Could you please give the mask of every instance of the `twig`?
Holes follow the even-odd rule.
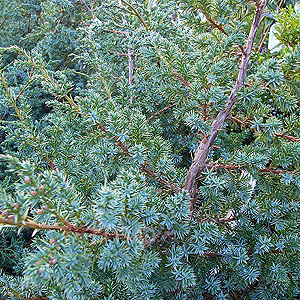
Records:
[[[209,14],[204,14],[206,18],[211,24],[211,25],[215,27],[227,36],[228,36],[228,34],[221,25],[218,24],[207,15]]]
[[[160,110],[156,113],[153,114],[146,120],[149,121],[155,117],[161,114],[165,111],[176,106],[176,104],[172,104],[172,105],[167,106]]]
[[[272,24],[268,26],[267,26],[264,31],[262,35],[261,39],[259,43],[259,47],[258,48],[257,53],[260,53],[262,49],[264,42],[267,36],[268,32],[269,31],[271,26],[272,26]]]
[[[127,53],[128,59],[128,71],[129,69],[128,78],[128,82],[131,87],[133,84],[134,75],[133,77],[134,70],[133,60],[132,57],[133,53],[130,47],[129,46],[129,41],[128,43],[128,49]],[[124,25],[127,25],[127,22],[124,14],[122,14],[123,22]],[[126,37],[128,40],[130,39],[130,35],[128,29],[126,31]],[[133,98],[131,95],[130,99],[130,103],[132,104]],[[119,0],[119,5],[122,6],[122,0]]]
[[[58,30],[58,27],[62,22],[66,16],[67,15],[62,15],[62,16],[58,21],[54,31],[53,30],[53,34],[56,34]]]
[[[112,239],[116,237],[118,237],[121,239],[128,239],[123,234],[113,233],[108,233],[103,230],[100,230],[83,226],[78,227],[77,224],[73,225],[65,225],[61,226],[57,225],[51,225],[36,223],[32,221],[15,221],[14,218],[11,219],[0,217],[0,224],[8,225],[12,226],[23,227],[39,230],[48,230],[63,231],[72,233],[87,234],[102,236],[107,239]]]
[[[29,84],[35,80],[35,78],[31,78],[23,87],[17,96],[14,101],[17,102],[17,101],[22,94],[29,85]]]
[[[79,0],[83,5],[84,3],[84,5],[91,15],[93,21],[95,19],[93,7],[94,2],[93,4],[90,2],[91,7],[88,6],[85,0]]]
[[[194,204],[197,198],[197,180],[202,170],[206,167],[206,163],[208,155],[219,132],[223,128],[223,124],[230,114],[231,111],[236,102],[237,98],[237,93],[239,89],[243,86],[255,38],[261,20],[263,15],[264,10],[269,0],[262,0],[260,7],[256,11],[253,23],[252,24],[247,43],[242,58],[240,65],[238,77],[235,85],[229,97],[227,102],[227,106],[225,110],[221,111],[215,119],[212,125],[212,129],[208,138],[204,138],[200,144],[196,152],[194,157],[193,162],[187,174],[184,186],[184,189],[188,191],[190,195],[191,199],[190,207],[190,211],[193,212]]]
[[[147,32],[148,30],[149,32],[149,28],[144,20],[137,10],[128,2],[125,0],[119,0],[127,6],[134,12],[135,16],[137,16],[139,18],[143,25]]]
[[[47,157],[46,156],[46,160],[48,164],[53,171],[57,171],[57,169],[54,163]]]
[[[134,85],[133,84],[133,78],[134,80],[133,72],[134,68],[133,61],[132,57],[133,53],[129,47],[128,49],[128,55],[127,53],[128,59],[128,67],[129,71],[128,80],[130,86]],[[132,97],[130,98],[132,99]],[[132,102],[132,100],[130,101]]]
[[[208,168],[223,169],[227,171],[227,172],[231,170],[240,170],[244,168],[246,166],[234,165],[235,164],[225,165],[221,164],[215,165],[211,164],[207,166]],[[264,168],[260,168],[258,171],[262,173],[269,173],[277,175],[280,174],[293,173],[284,170],[276,169]]]
[[[241,120],[236,117],[231,116],[227,119],[229,119],[237,123],[244,125],[251,126],[253,125],[252,121],[245,120]],[[284,138],[289,140],[293,142],[300,142],[300,138],[298,137],[296,137],[283,134],[285,133],[278,134],[280,133],[274,133],[275,136]]]
[[[222,254],[218,253],[210,252],[204,252],[203,255],[208,258],[213,257],[218,258],[222,257]]]
[[[208,14],[204,14],[206,18],[211,24],[212,26],[216,28],[227,36],[228,36],[228,34],[222,26],[217,23],[208,16]],[[244,48],[240,45],[238,45],[238,46],[243,54],[244,54]]]
[[[113,30],[109,29],[106,31],[113,33],[126,35],[126,32],[121,31],[117,30]]]
[[[10,16],[6,16],[3,20],[0,25],[0,30],[2,28],[5,22],[8,18]]]
[[[274,133],[276,136],[285,138],[291,141],[296,142],[300,142],[300,138],[299,137],[289,136],[284,134]]]
[[[142,164],[141,167],[142,171],[143,170],[149,175],[157,181],[163,184],[168,187],[173,191],[177,193],[179,193],[183,190],[182,189],[178,187],[174,184],[164,179],[159,177],[160,176],[156,174],[152,171],[144,164]]]
[[[186,81],[185,81],[183,77],[176,73],[172,71],[171,71],[173,75],[181,81],[186,87],[191,88],[190,84]]]
[[[16,7],[9,12],[8,13],[7,15],[0,24],[0,30],[2,28],[5,22],[14,11],[20,7]]]
[[[260,40],[258,49],[257,53],[260,53],[262,49],[264,42],[267,36],[267,34],[269,31],[272,25],[271,23],[270,25],[266,27],[262,35],[261,40]],[[281,0],[280,4],[278,5],[278,9],[280,9],[284,2],[284,0]]]
[[[255,4],[255,5],[258,9],[260,4],[259,0],[254,0]]]
[[[2,74],[2,72],[0,72],[0,78],[1,80],[8,97],[11,103],[11,104],[15,111],[18,117],[22,122],[24,119],[19,109],[16,104],[16,99],[12,96],[9,88],[6,81],[5,80]]]
[[[183,190],[174,184],[164,179],[159,177],[160,176],[156,174],[148,168],[145,164],[141,164],[140,168],[153,178],[158,182],[163,184],[172,190],[177,193],[179,193]],[[115,141],[118,146],[123,150],[128,157],[130,157],[132,156],[129,151],[127,147],[120,141],[119,141],[117,137],[113,136],[111,138]],[[106,128],[102,125],[100,123],[99,127],[107,136],[109,133]]]

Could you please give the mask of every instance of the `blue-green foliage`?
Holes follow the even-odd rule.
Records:
[[[3,273],[0,278],[2,294],[11,299],[124,299],[296,299],[299,295],[299,259],[300,247],[299,226],[300,168],[299,75],[300,53],[299,44],[288,45],[277,54],[253,52],[244,85],[237,94],[237,102],[209,153],[206,167],[200,175],[194,212],[190,210],[190,194],[183,188],[186,175],[200,141],[208,136],[217,115],[225,109],[239,70],[239,62],[254,13],[254,3],[247,1],[219,0],[177,1],[25,1],[16,1],[3,4],[0,23],[1,59],[0,113],[1,117],[2,184],[0,195],[0,226],[14,224],[19,226],[21,236],[11,230],[3,229],[4,244],[0,262]],[[128,73],[130,59],[133,64],[134,78],[131,83]],[[278,8],[275,1],[269,1],[270,13]],[[263,19],[263,25],[268,26],[268,19]],[[11,248],[16,255],[9,255]]]

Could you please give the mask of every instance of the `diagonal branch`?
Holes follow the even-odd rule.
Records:
[[[228,36],[228,34],[222,26],[218,24],[207,15],[209,14],[204,14],[206,18],[211,24],[214,28],[215,27],[227,36]]]
[[[204,14],[206,18],[210,23],[212,26],[216,28],[220,31],[227,36],[228,36],[228,34],[222,26],[217,23],[212,19],[210,18],[208,14]],[[237,46],[240,48],[242,54],[243,53],[244,55],[244,48],[240,45]]]
[[[172,104],[168,106],[167,106],[160,110],[156,113],[154,113],[146,120],[149,121],[157,116],[161,114],[165,111],[176,106],[176,104]]]
[[[237,98],[237,93],[239,89],[243,86],[254,42],[255,37],[261,21],[265,8],[268,3],[268,0],[262,0],[261,5],[257,8],[248,38],[248,40],[242,58],[240,65],[238,77],[236,81],[235,85],[228,99],[226,109],[220,112],[215,119],[212,125],[212,129],[209,136],[203,139],[198,148],[195,154],[192,165],[191,165],[186,177],[184,188],[186,190],[190,193],[191,200],[190,207],[191,212],[193,211],[194,205],[197,198],[197,179],[202,171],[206,167],[206,163],[209,153],[218,134],[222,129],[225,121],[229,116],[232,109],[236,102]]]
[[[298,137],[290,136],[283,134],[275,133],[276,136],[285,138],[293,142],[300,142],[300,138]]]
[[[176,193],[179,193],[183,190],[174,184],[171,182],[167,181],[167,180],[162,178],[147,167],[145,163],[144,163],[140,165],[140,168],[150,176],[158,182],[164,185],[169,188]],[[118,140],[118,137],[114,136],[112,136],[111,139],[115,141],[117,146],[119,146],[124,152],[128,157],[131,157],[132,156],[129,150],[122,142]],[[109,133],[106,128],[102,125],[100,123],[99,127],[104,133],[105,135],[109,135]]]
[[[142,164],[141,167],[142,170],[144,171],[158,182],[163,184],[164,185],[169,188],[176,193],[180,193],[182,190],[182,189],[178,187],[174,184],[170,182],[165,179],[158,177],[160,176],[156,174],[152,171],[144,164]]]
[[[149,29],[149,28],[144,20],[137,10],[128,2],[125,0],[119,0],[131,9],[136,17],[138,17],[141,22],[148,33]]]
[[[83,5],[84,3],[85,8],[87,9],[91,16],[92,20],[96,19],[95,18],[94,13],[94,6],[93,8],[94,3],[90,3],[91,6],[89,7],[85,0],[79,0]]]

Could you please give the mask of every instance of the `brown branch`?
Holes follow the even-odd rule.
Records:
[[[124,151],[127,156],[131,156],[131,155],[128,149],[122,142],[118,140],[118,138],[114,136],[110,137],[115,141],[118,146]],[[105,127],[101,124],[98,125],[101,130],[106,134],[104,135],[108,135],[109,133]]]
[[[183,77],[178,74],[174,72],[172,72],[173,75],[183,83],[186,87],[191,88],[190,84],[186,81],[185,81]]]
[[[259,0],[254,0],[254,2],[257,8],[259,8],[260,3]]]
[[[108,29],[107,31],[111,33],[121,34],[126,35],[126,32],[115,30]]]
[[[217,165],[209,165],[207,166],[208,168],[223,169],[227,171],[227,172],[231,170],[240,170],[246,166],[235,165],[233,164],[227,165],[219,164]],[[258,171],[262,173],[269,173],[277,175],[280,174],[293,173],[284,170],[276,169],[264,168],[260,168]]]
[[[5,22],[8,18],[10,16],[6,16],[3,21],[2,21],[0,25],[0,30],[2,28]]]
[[[300,138],[298,137],[290,136],[283,134],[275,133],[274,132],[275,136],[282,137],[294,142],[300,142]]]
[[[220,31],[227,36],[228,36],[228,34],[223,27],[210,18],[206,13],[205,15],[206,19],[210,22],[212,26],[216,28]],[[242,46],[240,45],[237,46],[240,48],[242,55],[244,52],[244,50]]]
[[[228,119],[240,124],[244,126],[246,125],[248,126],[252,126],[253,124],[252,122],[244,119],[243,120],[236,118],[238,117],[230,116]],[[275,136],[284,138],[289,140],[293,142],[300,142],[300,138],[298,137],[291,136],[283,134],[284,133],[278,134],[280,133],[274,133]]]
[[[9,17],[15,10],[19,8],[20,7],[16,7],[9,12],[8,13],[7,15],[0,24],[0,29],[1,29],[6,21]]]
[[[120,56],[124,56],[127,57],[128,55],[129,54],[123,53],[121,53],[117,51],[115,51],[116,54]]]
[[[207,116],[207,112],[208,104],[204,103],[202,110],[203,108],[203,120],[204,122],[208,120],[210,118]]]
[[[267,26],[262,35],[261,39],[259,43],[259,47],[258,48],[257,53],[260,53],[262,50],[263,45],[269,31],[272,25],[272,24],[268,26]]]
[[[149,121],[155,117],[161,114],[165,111],[176,106],[176,104],[172,104],[172,105],[167,106],[164,108],[160,110],[156,113],[154,113],[146,120]]]
[[[229,117],[228,118],[228,119],[234,121],[236,123],[237,123],[244,125],[251,126],[254,124],[246,119],[243,119],[243,120],[236,118],[238,117],[231,116]]]
[[[150,31],[149,28],[144,20],[137,10],[128,2],[125,0],[118,0],[120,1],[130,8],[133,12],[135,16],[137,16],[143,25],[147,32]]]
[[[215,27],[227,36],[228,36],[228,34],[221,25],[218,24],[207,15],[209,14],[205,14],[206,19],[211,23],[211,25]]]
[[[219,258],[222,257],[222,254],[211,252],[204,252],[203,255],[208,258],[213,257]]]
[[[28,20],[27,33],[26,34],[30,33],[31,29],[31,25],[30,27],[31,23],[31,15],[30,13],[29,13],[28,17],[29,15]]]
[[[45,158],[48,164],[53,171],[57,171],[57,169],[54,163],[47,157]]]
[[[62,15],[62,16],[58,21],[54,31],[53,30],[53,34],[56,34],[58,30],[58,26],[62,23],[66,16],[67,15]]]
[[[168,187],[172,190],[177,193],[179,193],[183,190],[182,189],[164,179],[159,177],[160,176],[156,174],[152,171],[144,164],[142,164],[141,167],[142,171],[143,170],[149,175],[157,181],[163,184]]]
[[[228,165],[219,164],[217,165],[209,165],[207,166],[208,168],[223,169],[227,171],[228,172],[230,170],[238,170],[242,168],[242,166],[232,164]]]
[[[41,12],[37,11],[36,12],[38,17],[42,23],[44,25],[45,25],[45,21],[44,20],[41,16]]]
[[[141,164],[140,168],[153,178],[158,182],[163,184],[174,191],[174,192],[179,193],[183,190],[174,184],[164,179],[159,177],[159,175],[158,175],[149,169],[145,164]],[[122,142],[118,140],[118,137],[113,136],[111,137],[116,143],[116,145],[120,147],[125,153],[128,157],[131,157],[130,151],[128,149]],[[106,128],[102,125],[100,123],[99,128],[106,134],[104,135],[108,135],[109,133]]]
[[[193,162],[187,174],[184,186],[184,189],[190,193],[191,199],[190,210],[193,211],[194,205],[197,198],[197,180],[202,170],[206,167],[206,163],[208,155],[218,134],[222,129],[225,121],[229,116],[232,109],[236,102],[238,90],[243,86],[254,42],[255,37],[261,20],[263,15],[264,10],[269,0],[262,0],[260,7],[256,11],[253,23],[252,24],[247,43],[242,58],[240,65],[238,77],[235,85],[228,99],[227,104],[227,108],[219,113],[215,119],[212,125],[212,129],[208,138],[204,138],[200,144],[196,152],[194,157]]]
[[[282,170],[271,169],[269,168],[263,168],[265,169],[259,169],[259,172],[264,173],[279,174],[284,174],[289,172]]]
[[[57,225],[51,225],[36,223],[32,221],[15,221],[13,215],[8,216],[8,217],[12,216],[12,218],[6,218],[0,217],[0,224],[8,225],[12,226],[23,227],[39,230],[46,230],[63,231],[68,233],[89,234],[94,235],[101,236],[107,239],[112,239],[118,237],[121,239],[128,239],[123,234],[113,233],[108,233],[103,230],[100,230],[92,228],[88,228],[84,226],[78,227],[77,228],[77,224],[73,225],[65,225],[61,226]]]

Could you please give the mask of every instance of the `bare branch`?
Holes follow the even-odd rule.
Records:
[[[186,81],[185,80],[183,77],[176,73],[172,72],[172,74],[182,82],[186,87],[191,88],[190,84]]]
[[[222,26],[217,23],[208,16],[208,14],[205,14],[206,19],[210,22],[212,26],[216,28],[220,31],[227,36],[228,36],[228,34]],[[242,53],[244,53],[244,50],[242,46],[241,45],[237,46],[239,47]]]
[[[264,31],[260,40],[258,49],[257,53],[260,53],[262,49],[264,42],[270,29],[272,25],[272,24],[268,26],[267,26]],[[281,1],[278,6],[278,10],[281,9],[282,6],[284,2],[284,0],[281,0]]]
[[[238,77],[235,85],[228,99],[226,109],[220,112],[213,122],[211,131],[209,136],[203,139],[198,148],[196,152],[194,157],[193,162],[187,174],[184,187],[190,194],[191,198],[190,210],[193,211],[194,205],[197,198],[197,180],[202,170],[206,167],[206,163],[208,155],[218,134],[222,129],[225,121],[229,116],[232,109],[236,102],[238,90],[243,86],[254,42],[255,37],[266,6],[269,0],[263,0],[260,5],[255,14],[254,20],[252,24],[247,43],[242,58],[240,65]]]
[[[211,25],[219,30],[227,36],[228,36],[228,34],[221,25],[218,24],[213,20],[206,14],[205,15],[206,19],[211,23]]]

